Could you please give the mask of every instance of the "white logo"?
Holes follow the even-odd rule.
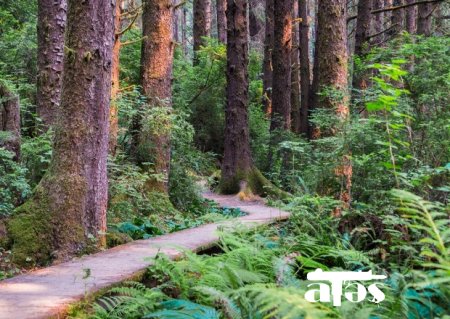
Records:
[[[372,271],[362,272],[353,272],[349,271],[339,272],[325,272],[319,268],[314,271],[307,274],[307,279],[310,281],[328,281],[332,284],[330,289],[330,285],[323,283],[313,283],[308,285],[308,288],[316,285],[319,289],[309,289],[305,294],[305,299],[310,302],[331,302],[331,296],[332,298],[333,306],[339,307],[341,304],[342,295],[344,294],[345,298],[351,302],[357,303],[365,300],[368,292],[372,295],[371,302],[376,303],[382,302],[385,298],[384,294],[377,285],[377,283],[370,284],[367,288],[360,283],[351,281],[367,281],[384,279],[388,278],[383,275],[372,275]],[[343,290],[343,283],[346,284]]]

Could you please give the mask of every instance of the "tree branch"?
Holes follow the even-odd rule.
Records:
[[[418,1],[416,2],[403,5],[390,7],[379,9],[371,11],[372,14],[376,14],[381,13],[388,11],[394,11],[409,7],[418,5],[422,4],[435,3],[444,1],[446,0],[425,0],[421,1]]]
[[[383,8],[371,11],[371,14],[377,14],[389,11],[394,11],[418,5],[432,3],[436,3],[445,1],[447,0],[421,0],[423,1],[418,1],[416,2],[398,6]],[[349,16],[347,19],[347,23],[357,18],[357,15],[352,15],[354,16]]]
[[[380,35],[390,31],[394,28],[400,25],[400,23],[395,23],[397,24],[392,25],[388,28],[377,33],[372,35],[370,35],[366,38],[370,39],[374,38]]]
[[[132,19],[132,20],[127,27],[126,27],[121,31],[118,33],[116,33],[116,36],[120,36],[122,35],[128,31],[129,31],[136,21],[139,15],[137,12]]]
[[[135,43],[140,42],[148,37],[145,36],[144,37],[134,40],[126,41],[121,43],[121,47],[122,46],[130,45]]]
[[[128,15],[133,15],[142,8],[142,5],[139,6],[128,11],[122,13],[121,16],[121,17],[130,16]]]
[[[184,0],[179,3],[175,5],[174,6],[174,10],[176,10],[180,7],[186,4],[187,0]]]

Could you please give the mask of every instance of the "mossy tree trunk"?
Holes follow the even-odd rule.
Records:
[[[14,160],[18,161],[20,157],[21,140],[20,123],[20,110],[19,97],[9,90],[6,85],[0,83],[0,147],[4,147],[5,149],[14,153],[15,155]]]
[[[143,34],[145,38],[142,45],[141,66],[142,88],[147,100],[147,106],[150,110],[154,108],[167,108],[166,116],[170,115],[172,94],[171,88],[174,46],[172,26],[174,11],[174,6],[171,0],[145,0],[143,10]],[[140,163],[149,162],[153,164],[153,173],[160,175],[162,179],[157,180],[152,177],[148,182],[149,189],[168,193],[168,180],[170,165],[170,124],[167,117],[157,118],[153,117],[153,122],[145,115],[141,121],[141,132],[139,137],[138,158]]]
[[[227,23],[226,14],[227,0],[216,0],[216,4],[217,24],[217,28],[218,40],[222,43],[226,44],[227,40]]]
[[[248,117],[248,102],[249,104],[248,91],[249,82],[248,75],[248,41],[247,0],[235,0],[233,1],[227,1],[227,18],[228,28],[227,39],[228,43],[227,48],[227,62],[226,75],[227,79],[225,120],[226,122],[224,138],[224,155],[222,167],[221,191],[225,193],[238,193],[240,189],[240,183],[247,182],[253,169],[253,163],[250,148]]]
[[[37,66],[38,70],[37,81],[37,89],[36,102],[37,112],[42,121],[41,131],[45,131],[54,124],[61,97],[63,70],[64,46],[64,36],[66,23],[67,7],[67,0],[38,0],[38,12],[37,33],[38,47]]]
[[[285,197],[287,194],[273,186],[260,172],[254,165],[251,154],[248,119],[248,105],[249,101],[248,92],[249,83],[248,74],[248,39],[247,0],[235,0],[227,2],[227,21],[228,25],[227,36],[227,60],[226,75],[227,79],[226,96],[224,147],[224,156],[222,164],[222,172],[220,189],[222,193],[231,194],[239,193],[240,198],[251,198],[253,194],[271,194],[278,197]]]
[[[35,190],[33,197],[18,209],[15,215],[9,223],[9,230],[13,243],[13,255],[16,262],[24,263],[28,260],[43,263],[52,260],[63,261],[91,247],[103,244],[103,234],[106,230],[107,180],[108,122],[111,83],[111,60],[114,37],[114,2],[105,0],[78,1],[70,0],[68,4],[68,20],[65,46],[63,86],[61,98],[61,105],[55,125],[55,136],[52,160],[48,171]]]
[[[339,129],[349,116],[348,79],[347,21],[346,4],[346,0],[319,0],[318,23],[316,50],[317,63],[315,64],[314,95],[315,107],[327,108],[333,109],[338,118],[341,123],[337,123],[336,129]],[[335,170],[335,173],[340,182],[341,188],[339,197],[343,203],[343,207],[348,207],[350,202],[352,167],[349,154],[344,152],[341,163]],[[319,95],[325,89],[330,90],[331,94]],[[320,132],[316,130],[314,138],[320,137]]]
[[[272,111],[272,91],[273,75],[272,58],[272,54],[274,43],[274,0],[266,0],[265,9],[265,31],[264,50],[263,73],[263,83],[264,105],[265,110],[266,114],[270,115]]]
[[[194,57],[194,63],[195,65],[198,61],[196,53],[204,43],[202,38],[210,36],[211,28],[211,0],[194,0],[193,9],[193,17],[194,21],[193,28],[193,37],[194,45],[193,43]]]

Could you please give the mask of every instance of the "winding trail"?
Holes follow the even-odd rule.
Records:
[[[201,226],[149,239],[136,241],[97,253],[72,260],[68,262],[35,271],[6,280],[0,282],[0,319],[31,319],[64,318],[69,306],[81,300],[87,295],[94,293],[118,283],[138,277],[144,273],[146,268],[153,263],[147,259],[153,257],[159,252],[164,253],[174,259],[178,258],[183,255],[181,250],[186,249],[197,251],[213,246],[218,240],[217,229],[224,227],[234,227],[238,224],[254,227],[263,224],[268,224],[289,218],[289,213],[267,206],[262,202],[241,202],[233,196],[224,196],[206,192],[203,197],[216,201],[220,206],[240,209],[248,215],[231,220]],[[88,272],[88,277],[84,278]]]

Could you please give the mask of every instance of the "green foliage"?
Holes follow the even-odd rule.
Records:
[[[89,317],[93,319],[135,319],[142,318],[143,314],[154,311],[159,302],[165,299],[165,296],[157,290],[147,288],[142,284],[134,282],[129,282],[124,286],[111,289],[109,293],[111,295],[102,297],[94,306],[95,314]]]
[[[47,170],[50,163],[51,158],[52,154],[52,142],[53,132],[50,130],[45,133],[32,138],[25,139],[22,143],[21,148],[21,163],[27,170],[27,178],[32,186],[35,187],[39,182],[44,175]]]
[[[184,300],[171,299],[173,300],[163,301],[160,305],[163,309],[156,312],[145,315],[143,319],[159,318],[162,319],[219,319],[219,313],[213,308],[191,302]]]
[[[447,286],[450,281],[450,222],[448,218],[449,214],[449,207],[445,208],[442,204],[438,203],[429,202],[411,193],[401,190],[393,190],[392,193],[399,206],[399,210],[405,218],[410,220],[409,226],[412,231],[418,232],[416,238],[418,238],[417,244],[420,249],[420,259],[417,260],[421,267],[432,270],[429,273],[429,280],[425,284],[440,285],[445,286],[447,293],[450,293]]]
[[[210,151],[216,154],[223,154],[223,134],[225,122],[225,99],[226,77],[225,69],[226,65],[226,48],[223,44],[219,44],[216,39],[210,39],[206,38],[207,44],[202,47],[198,54],[198,64],[193,67],[191,61],[180,55],[174,60],[174,75],[173,94],[174,106],[176,110],[181,109],[189,115],[189,121],[195,129],[194,141],[197,148],[203,151]],[[262,61],[261,57],[255,52],[250,52],[249,63],[249,84],[250,112],[249,121],[252,140],[252,149],[262,155],[266,154],[268,137],[268,130],[262,128],[268,128],[268,121],[264,117],[261,104],[262,98],[262,81],[260,77]]]
[[[15,155],[11,152],[8,151],[3,148],[0,148],[0,219],[12,215],[15,208],[22,203],[31,193],[31,188],[26,177],[28,171],[13,160]]]

